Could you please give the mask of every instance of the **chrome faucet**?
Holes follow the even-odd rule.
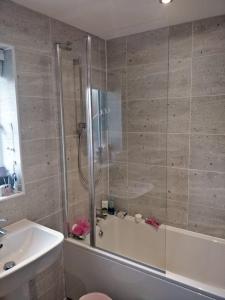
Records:
[[[5,229],[1,228],[1,225],[0,228],[0,237],[1,237],[5,236],[7,233],[7,231]],[[7,222],[8,220],[5,218],[0,218],[0,224],[3,223],[3,224]]]

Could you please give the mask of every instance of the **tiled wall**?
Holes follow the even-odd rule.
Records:
[[[0,217],[8,217],[8,223],[12,223],[23,218],[29,219],[58,230],[62,230],[62,213],[60,173],[59,134],[58,109],[57,105],[55,73],[55,42],[73,41],[84,37],[86,33],[75,28],[25,8],[7,0],[0,0],[0,42],[15,46],[18,89],[18,99],[21,128],[22,159],[25,185],[25,195],[20,196],[0,202]],[[32,299],[57,299],[62,300],[64,292],[63,283],[62,263],[61,259],[37,278],[31,284]],[[76,153],[76,148],[72,148],[75,142],[73,123],[73,106],[71,99],[67,99],[66,114],[66,121],[71,130],[68,139],[68,159],[76,164],[77,160]],[[74,181],[69,192],[73,194],[74,200],[79,194],[78,184]],[[97,45],[103,43],[96,38]],[[70,176],[71,181],[74,176]]]
[[[216,236],[225,238],[225,59],[225,17],[221,16],[134,35],[111,40],[107,42],[108,66],[108,90],[122,93],[123,129],[117,133],[123,136],[123,151],[112,150],[116,155],[111,155],[113,162],[109,171],[109,193],[114,196],[117,206],[128,210],[130,214],[141,212],[145,216],[154,215],[163,221],[176,226]],[[110,132],[111,137],[116,133]]]

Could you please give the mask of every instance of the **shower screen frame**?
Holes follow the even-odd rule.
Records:
[[[91,228],[90,231],[90,246],[96,248],[96,209],[95,196],[94,151],[93,128],[93,122],[92,118],[93,114],[92,109],[92,95],[91,74],[92,62],[91,53],[92,43],[92,39],[90,35],[84,38],[86,54],[85,61],[86,72],[85,81],[85,93],[86,115],[87,141],[88,169],[88,183],[89,205],[89,215]],[[56,43],[56,74],[58,85],[57,84],[59,103],[59,110],[60,132],[60,142],[61,158],[62,180],[62,192],[63,202],[62,200],[63,212],[64,232],[66,239],[69,235],[69,225],[68,218],[69,214],[68,195],[68,185],[67,170],[66,149],[65,126],[63,101],[64,97],[63,93],[62,74],[62,49],[68,50],[66,49],[70,46],[71,42],[67,42],[65,43]]]

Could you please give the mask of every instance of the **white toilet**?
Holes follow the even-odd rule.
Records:
[[[81,297],[79,300],[112,300],[112,298],[111,298],[106,295],[102,293],[99,293],[95,292],[93,293],[89,293]]]

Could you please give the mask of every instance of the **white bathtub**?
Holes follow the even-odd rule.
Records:
[[[200,290],[205,291],[212,295],[216,295],[225,299],[225,240],[165,225],[161,225],[159,229],[155,230],[152,226],[142,223],[136,224],[131,216],[123,219],[113,216],[108,216],[106,220],[101,220],[97,228],[96,241],[97,247],[156,268],[165,270],[164,276],[173,281],[177,281],[185,285],[193,287]],[[103,236],[99,237],[99,225],[103,232]],[[88,239],[84,242],[88,245]]]

